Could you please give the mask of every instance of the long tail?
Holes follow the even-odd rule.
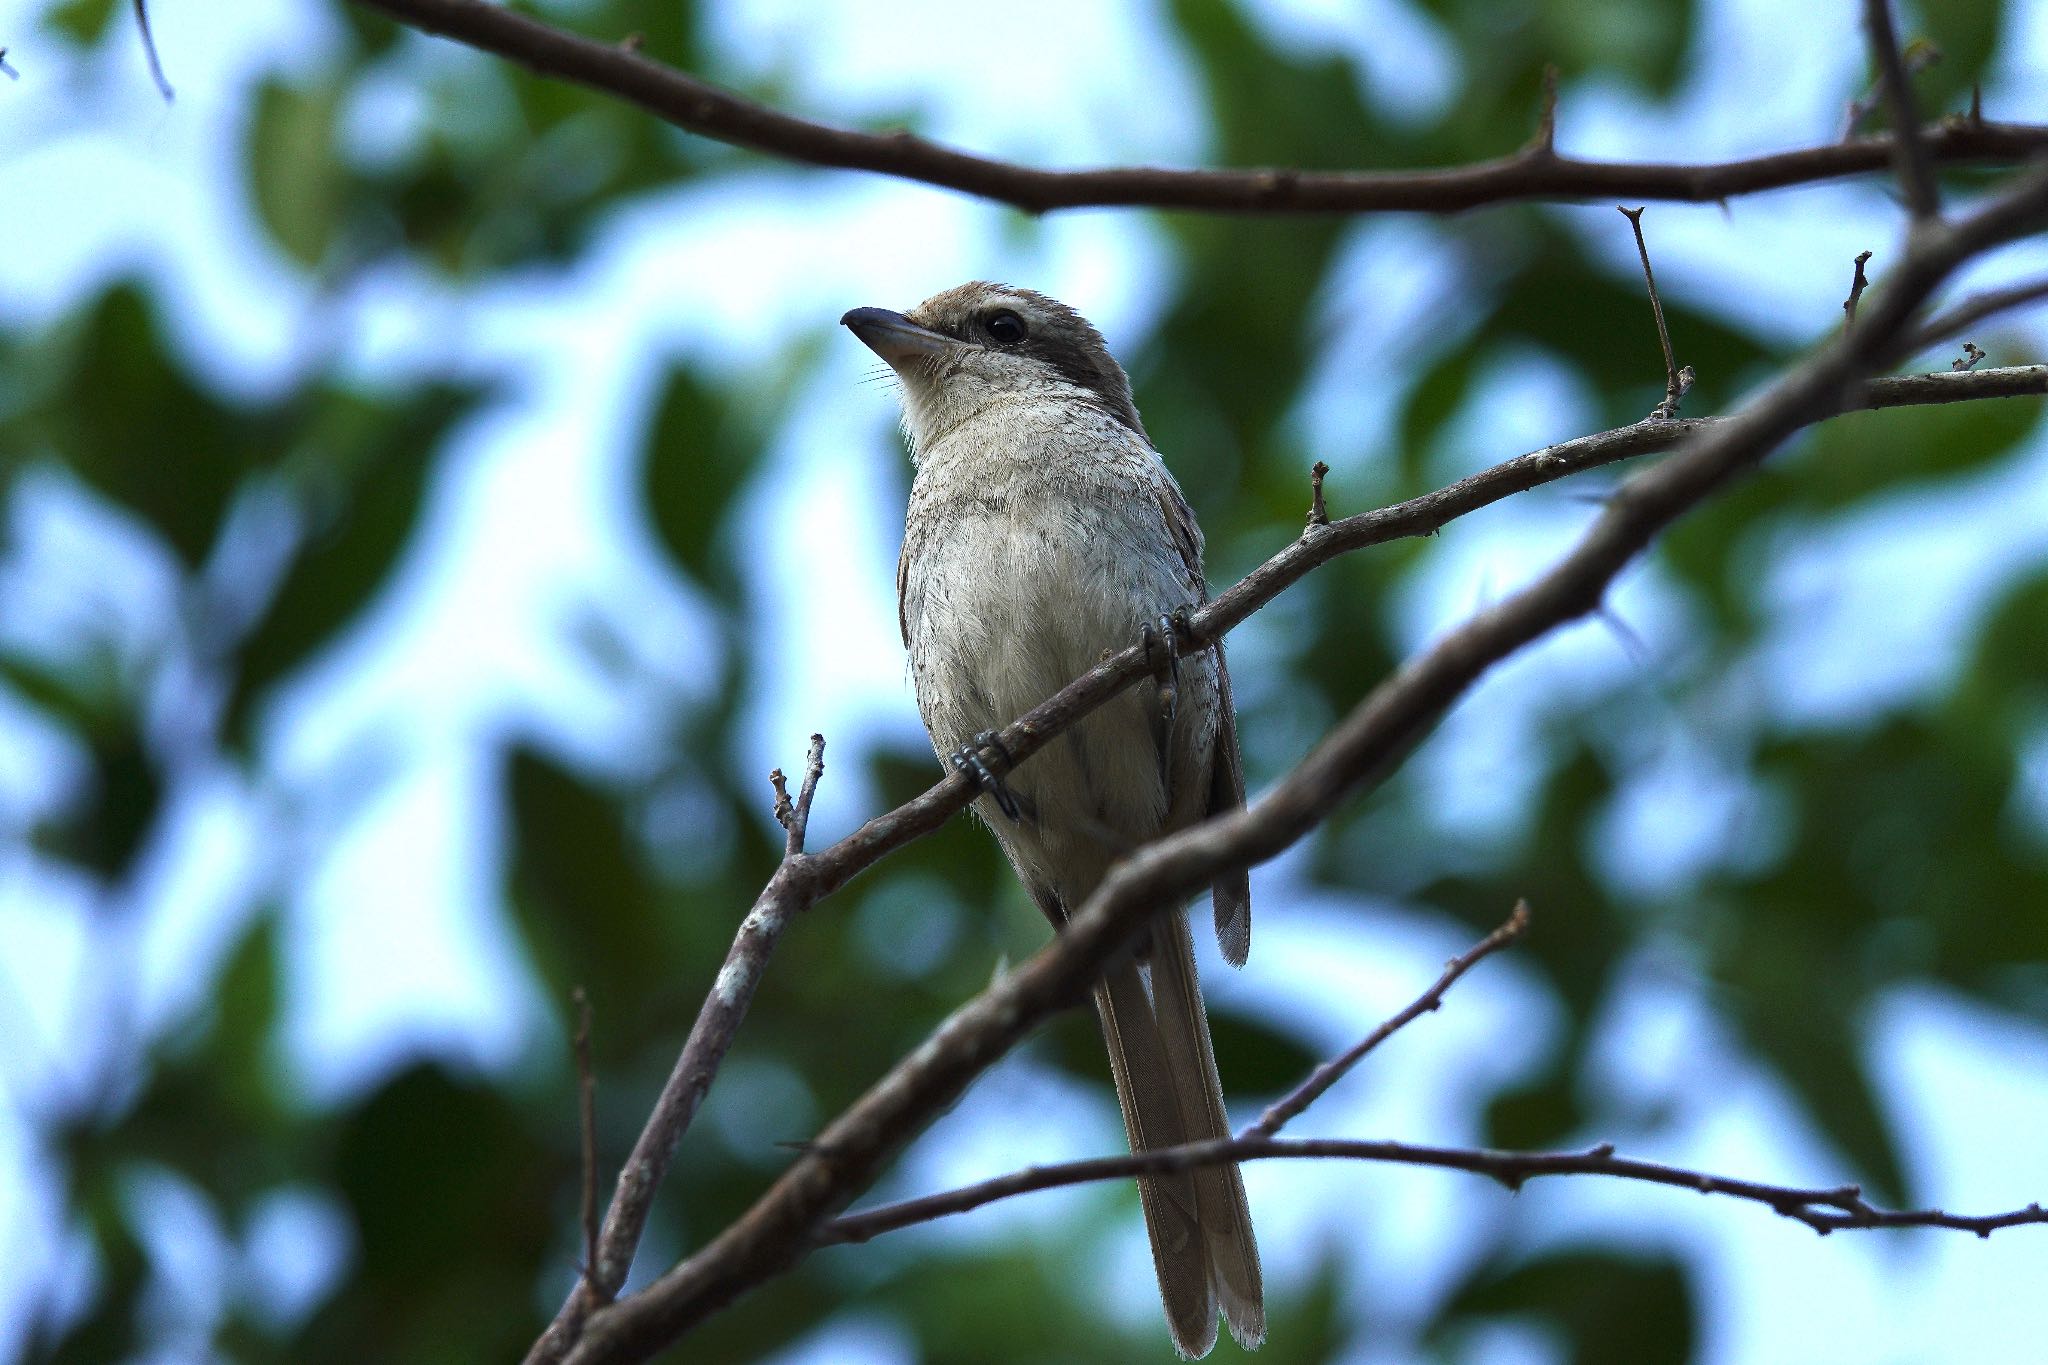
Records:
[[[1152,924],[1149,993],[1136,960],[1119,964],[1096,989],[1095,998],[1129,1141],[1134,1151],[1230,1136],[1185,914],[1177,910],[1161,914]],[[1247,1349],[1258,1347],[1265,1333],[1259,1260],[1240,1172],[1236,1164],[1139,1177],[1138,1184],[1162,1299],[1176,1348],[1187,1358],[1204,1356],[1215,1343],[1218,1305],[1233,1337]]]

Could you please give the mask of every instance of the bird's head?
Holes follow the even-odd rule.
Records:
[[[945,432],[996,404],[1019,401],[1093,405],[1143,437],[1127,377],[1093,326],[1067,305],[1030,290],[979,281],[953,287],[928,299],[906,314],[869,306],[848,311],[840,321],[890,366],[902,382],[905,426],[914,452],[924,449]]]

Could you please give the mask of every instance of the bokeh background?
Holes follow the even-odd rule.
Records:
[[[1295,534],[1318,457],[1340,514],[1409,495],[1527,448],[1638,418],[1662,395],[1661,365],[1626,223],[1606,204],[1316,222],[1075,211],[1039,221],[939,191],[766,161],[336,3],[153,6],[174,104],[153,90],[127,4],[26,0],[0,15],[14,79],[0,91],[0,1355],[57,1360],[483,1361],[514,1358],[564,1294],[578,1258],[571,987],[593,997],[606,1189],[778,844],[765,773],[830,740],[812,838],[829,840],[933,778],[895,635],[892,569],[907,481],[890,390],[835,318],[984,276],[1046,289],[1104,327],[1209,535],[1211,579],[1227,584]],[[1205,959],[1226,1088],[1245,1114],[1404,1001],[1524,894],[1539,926],[1306,1116],[1300,1132],[1532,1147],[1614,1140],[1628,1153],[1792,1183],[1862,1182],[1881,1201],[1988,1212],[2048,1195],[2048,444],[2035,401],[1862,414],[1818,429],[1680,529],[1614,595],[1614,620],[1577,625],[1495,672],[1393,781],[1255,878],[1259,935],[1242,974]],[[1562,68],[1561,145],[1594,156],[1705,161],[1833,139],[1870,78],[1852,5],[1723,0],[1260,0],[1014,7],[562,0],[541,13],[812,117],[925,134],[1029,162],[1421,167],[1503,154],[1531,134],[1543,64]],[[1353,1165],[1264,1163],[1249,1171],[1273,1308],[1268,1361],[2017,1361],[2036,1353],[2044,1232],[1814,1235],[1753,1205],[1583,1179],[1507,1192],[1466,1176]],[[960,822],[861,878],[791,932],[661,1199],[641,1277],[721,1227],[821,1123],[1042,931],[982,831]],[[813,1362],[1170,1360],[1131,1189],[1045,1193],[812,1259],[707,1327],[677,1359]],[[1252,786],[1270,781],[1397,660],[1556,557],[1618,471],[1548,489],[1317,573],[1230,639]],[[1874,178],[1697,207],[1653,206],[1645,219],[1694,414],[1724,411],[1839,319],[1853,255],[1895,251],[1901,215]],[[1091,1022],[1071,1017],[1005,1062],[907,1153],[878,1194],[897,1196],[1122,1144]],[[1919,82],[1928,108],[2048,119],[2048,6],[1981,0],[1904,13],[1945,55]],[[2039,360],[2045,332],[2024,318],[1976,333],[1994,364]],[[2038,241],[1983,262],[1978,284],[2048,267]]]

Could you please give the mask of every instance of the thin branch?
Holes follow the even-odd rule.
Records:
[[[1965,329],[1987,318],[2048,297],[2048,277],[2034,281],[1975,295],[1930,321],[1916,331],[1909,347],[1914,351],[1924,350],[1951,338]]]
[[[1851,289],[1842,306],[1845,313],[1845,328],[1854,325],[1856,312],[1862,296],[1869,285],[1866,267],[1873,254],[1868,249],[1855,256]]]
[[[18,81],[20,76],[19,72],[6,61],[6,54],[9,49],[5,47],[0,47],[0,74],[4,74],[10,79]]]
[[[1299,1086],[1264,1111],[1259,1120],[1244,1131],[1243,1138],[1271,1137],[1323,1095],[1381,1043],[1425,1013],[1437,1010],[1449,988],[1481,960],[1513,944],[1527,932],[1531,917],[1527,901],[1519,901],[1506,921],[1466,952],[1450,960],[1440,978],[1411,1004],[1379,1025],[1354,1047],[1317,1067]]]
[[[645,1289],[592,1314],[568,1359],[579,1365],[646,1359],[734,1298],[799,1263],[828,1221],[877,1178],[894,1153],[1042,1020],[1083,1000],[1090,984],[1156,907],[1186,898],[1224,873],[1272,858],[1320,824],[1342,802],[1382,782],[1493,664],[1597,609],[1613,581],[1672,522],[1764,458],[1792,432],[1836,411],[1862,375],[1889,363],[1926,298],[1960,265],[1994,246],[2048,225],[2048,167],[1966,219],[1923,225],[1908,237],[1901,261],[1850,332],[1824,345],[1738,414],[1687,441],[1684,452],[1641,474],[1619,490],[1584,538],[1546,574],[1468,620],[1374,689],[1303,760],[1252,807],[1230,811],[1142,847],[1118,863],[1050,944],[964,1005],[824,1129],[744,1215]],[[1239,592],[1264,569],[1192,616],[1194,641],[1211,640],[1250,611]],[[1092,671],[1060,697],[1127,684],[1143,671],[1143,648],[1133,645]],[[1006,747],[1036,749],[1044,740],[1034,726],[1061,704],[1058,697],[1002,732]],[[848,863],[870,850],[857,833],[844,842]],[[834,876],[813,865],[807,889],[814,895]],[[1303,534],[1305,543],[1333,534],[1339,524]]]
[[[1533,159],[1554,159],[1560,72],[1556,64],[1547,64],[1543,68],[1537,130],[1523,151]]]
[[[573,990],[572,998],[579,1020],[572,1042],[578,1078],[580,1143],[582,1163],[581,1210],[584,1235],[584,1275],[586,1279],[592,1274],[597,1261],[598,1226],[596,1137],[594,1099],[595,1077],[591,1054],[592,1010],[585,990],[580,985]]]
[[[1922,139],[1911,79],[1900,52],[1890,13],[1890,0],[1864,0],[1865,21],[1894,135],[1892,150],[1896,172],[1910,215],[1916,224],[1939,215],[1938,193],[1931,160]]]
[[[783,862],[743,921],[726,961],[619,1181],[600,1241],[598,1296],[580,1282],[527,1360],[540,1362],[564,1360],[586,1317],[622,1284],[661,1176],[746,1010],[766,961],[790,919],[897,849],[937,830],[978,794],[972,778],[954,772],[908,803],[872,819],[825,850]],[[1190,618],[1197,642],[1213,642],[1322,564],[1346,554],[1403,538],[1430,535],[1456,519],[1520,492],[1590,469],[1671,448],[1725,424],[1726,417],[1639,422],[1523,454],[1417,498],[1314,527]],[[1843,391],[1843,411],[2048,394],[2048,365],[1965,373],[1883,378]],[[1135,644],[1104,661],[1001,732],[1000,741],[1018,763],[1147,673],[1143,647]]]
[[[133,0],[133,8],[137,22],[141,41],[147,60],[151,76],[164,101],[169,104],[174,101],[175,95],[162,66],[147,12],[145,0]]]
[[[819,898],[810,874],[811,857],[803,851],[809,815],[823,770],[824,738],[812,734],[799,793],[791,803],[780,769],[772,775],[778,796],[776,814],[787,830],[785,857],[741,923],[733,943],[648,1120],[623,1168],[583,1274],[550,1324],[528,1353],[527,1361],[559,1361],[575,1343],[589,1314],[615,1298],[627,1277],[660,1184],[679,1144],[724,1060],[777,944],[795,914]]]
[[[1617,206],[1617,210],[1630,221],[1642,265],[1664,360],[1667,377],[1666,396],[1652,412],[1651,417],[1657,419],[1670,419],[1677,415],[1682,398],[1692,384],[1692,372],[1689,366],[1681,372],[1676,361],[1641,225],[1644,207],[1632,209]]]
[[[1704,202],[1882,170],[1891,163],[1894,133],[1728,162],[1693,165],[1597,162],[1557,156],[1537,142],[1504,158],[1455,168],[1416,171],[1180,170],[1136,167],[1052,172],[974,155],[903,132],[874,135],[796,118],[620,47],[573,34],[484,0],[353,0],[403,22],[628,102],[687,131],[796,162],[881,173],[1013,205],[1027,213],[1115,205],[1236,213],[1458,212],[1483,204],[1525,200],[1629,199]],[[1946,164],[2016,164],[2048,147],[2048,126],[1979,123],[1930,126],[1921,139],[1929,155]]]
[[[1465,1171],[1488,1176],[1516,1193],[1527,1181],[1548,1176],[1596,1176],[1643,1182],[1755,1202],[1826,1235],[1835,1231],[1906,1228],[1944,1228],[1985,1236],[2015,1226],[2048,1224],[2048,1212],[2038,1203],[1991,1215],[1958,1215],[1938,1209],[1888,1210],[1869,1205],[1856,1185],[1809,1188],[1782,1186],[1617,1156],[1612,1145],[1603,1143],[1585,1151],[1530,1153],[1353,1139],[1285,1139],[1251,1134],[1123,1155],[1034,1167],[945,1193],[891,1204],[834,1219],[819,1229],[819,1245],[865,1242],[882,1233],[960,1213],[1029,1192],[1203,1166],[1267,1159],[1340,1158]]]

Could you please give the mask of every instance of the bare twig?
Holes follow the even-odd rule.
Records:
[[[1312,498],[1306,524],[1311,527],[1326,526],[1330,524],[1325,498],[1324,485],[1329,468],[1326,462],[1319,460],[1313,464],[1311,471],[1311,486]]]
[[[166,77],[154,39],[146,7],[145,0],[133,0],[133,8],[137,22],[141,41],[153,80],[166,104],[175,100],[174,92]]]
[[[1555,158],[1556,123],[1560,70],[1555,64],[1547,64],[1543,70],[1537,130],[1523,151],[1533,159],[1551,159]]]
[[[578,985],[571,994],[578,1016],[573,1046],[578,1078],[580,1139],[582,1163],[581,1210],[584,1235],[584,1276],[586,1280],[593,1273],[597,1260],[598,1222],[597,1189],[597,1158],[594,1101],[595,1077],[591,1054],[592,1011],[585,989]]]
[[[810,122],[757,103],[634,52],[578,36],[484,0],[354,0],[407,23],[626,101],[688,131],[799,162],[882,173],[1007,203],[1032,214],[1077,207],[1127,205],[1215,212],[1273,213],[1458,212],[1483,204],[1525,200],[1627,199],[1702,202],[1880,170],[1891,163],[1893,135],[1829,144],[1737,161],[1695,165],[1596,162],[1557,156],[1535,146],[1490,162],[1419,172],[1200,171],[1142,168],[1048,171],[985,158],[903,133],[871,134]],[[1979,123],[1931,126],[1922,136],[1928,155],[1945,163],[2018,163],[2048,147],[2048,126]]]
[[[1597,608],[1614,579],[1673,521],[1760,460],[1794,431],[1839,409],[1861,375],[1890,362],[1923,302],[1959,265],[1990,248],[2048,224],[2048,167],[2024,176],[2013,190],[1956,223],[1926,225],[1909,236],[1899,265],[1848,333],[1821,347],[1737,415],[1690,439],[1683,453],[1640,475],[1619,491],[1579,544],[1546,574],[1471,618],[1375,688],[1300,763],[1250,808],[1226,812],[1139,849],[1118,863],[1051,944],[967,1003],[830,1124],[743,1216],[640,1292],[592,1314],[568,1358],[579,1365],[645,1359],[737,1296],[799,1263],[825,1224],[877,1177],[890,1157],[977,1076],[1048,1015],[1075,1004],[1147,915],[1227,873],[1273,857],[1318,825],[1340,802],[1383,780],[1477,679],[1503,658]],[[1071,696],[1119,690],[1145,671],[1144,649],[1133,644],[1001,734],[1011,752],[1034,752],[1045,740],[1037,728]],[[1190,618],[1194,644],[1214,639],[1249,611],[1240,593],[1264,568]],[[835,850],[804,859],[810,899],[873,859],[857,831],[845,859],[825,869]],[[1305,533],[1298,545],[1336,533],[1337,524]],[[892,812],[892,838],[908,837]]]
[[[817,787],[823,773],[824,737],[814,732],[810,737],[804,776],[789,820],[786,824],[787,837],[786,856],[793,857],[803,853],[809,820]]]
[[[778,792],[777,813],[787,832],[785,857],[741,923],[733,943],[648,1120],[621,1172],[584,1275],[527,1356],[528,1361],[558,1361],[572,1347],[589,1313],[614,1299],[625,1281],[660,1184],[679,1144],[724,1060],[777,944],[794,915],[819,899],[811,869],[812,858],[803,851],[809,816],[823,770],[824,738],[813,733],[798,794],[791,803],[779,768],[771,778]]]
[[[1527,931],[1531,917],[1526,900],[1516,904],[1509,918],[1484,939],[1449,962],[1439,980],[1408,1006],[1382,1023],[1355,1046],[1317,1067],[1300,1085],[1265,1110],[1260,1119],[1242,1133],[1243,1138],[1272,1137],[1331,1088],[1377,1046],[1422,1015],[1437,1009],[1449,988],[1478,962],[1515,942]]]
[[[1693,382],[1690,366],[1681,371],[1676,362],[1641,225],[1643,206],[1633,209],[1617,206],[1618,211],[1629,220],[1642,264],[1667,373],[1666,397],[1651,412],[1652,419],[1670,419],[1677,415],[1682,398]]]
[[[1352,1139],[1279,1139],[1260,1133],[1123,1155],[1034,1167],[945,1193],[900,1202],[834,1219],[819,1230],[820,1244],[860,1243],[886,1232],[956,1214],[1028,1192],[1202,1166],[1264,1159],[1341,1158],[1466,1171],[1487,1176],[1514,1191],[1533,1178],[1571,1175],[1605,1177],[1644,1182],[1759,1203],[1822,1234],[1854,1229],[1939,1228],[1970,1232],[1982,1237],[2015,1226],[2048,1224],[2048,1212],[2038,1203],[1992,1215],[1958,1215],[1938,1209],[1886,1210],[1868,1204],[1857,1185],[1809,1188],[1776,1185],[1617,1156],[1612,1144],[1603,1143],[1584,1151],[1529,1153]]]
[[[1931,219],[1939,213],[1938,193],[1931,161],[1922,139],[1911,79],[1899,49],[1890,11],[1890,0],[1864,0],[1865,23],[1894,133],[1892,151],[1896,171],[1909,212],[1915,224]]]
[[[538,1362],[564,1360],[590,1312],[622,1283],[666,1163],[738,1027],[769,956],[791,918],[897,849],[936,830],[971,802],[978,790],[970,777],[954,772],[908,803],[874,818],[824,851],[783,862],[747,915],[681,1055],[622,1173],[600,1237],[598,1284],[611,1287],[601,1296],[580,1283],[527,1359]],[[1666,450],[1725,425],[1727,418],[1683,419],[1635,424],[1525,453],[1415,499],[1314,527],[1191,617],[1189,627],[1198,642],[1216,640],[1314,569],[1342,555],[1397,539],[1432,534],[1456,519],[1519,492],[1625,459]],[[1937,374],[1881,379],[1838,393],[1844,410],[2048,395],[2048,365],[1965,374]],[[1144,649],[1135,644],[1104,661],[1002,731],[998,738],[1019,763],[1147,672]]]
[[[1842,306],[1845,313],[1845,328],[1854,325],[1856,312],[1862,296],[1869,284],[1865,267],[1874,254],[1866,249],[1855,257],[1851,289]]]

